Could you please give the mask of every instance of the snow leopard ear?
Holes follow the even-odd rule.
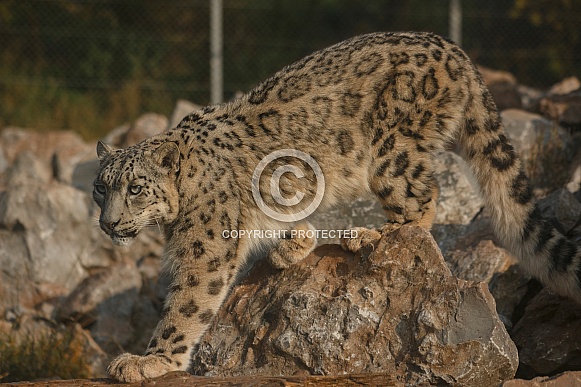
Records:
[[[178,146],[173,142],[166,142],[161,145],[153,151],[152,155],[155,162],[164,169],[168,171],[179,172],[180,152]]]
[[[113,148],[110,146],[98,140],[96,148],[97,155],[102,164],[113,151]]]

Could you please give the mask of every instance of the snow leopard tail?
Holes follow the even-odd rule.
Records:
[[[542,217],[535,200],[530,182],[524,172],[522,163],[509,142],[497,109],[488,90],[478,74],[473,80],[475,88],[481,91],[467,103],[476,105],[466,109],[459,136],[464,158],[469,164],[480,186],[486,205],[490,209],[495,233],[505,247],[515,255],[528,272],[556,293],[574,299],[581,304],[581,247],[565,237],[550,223]]]

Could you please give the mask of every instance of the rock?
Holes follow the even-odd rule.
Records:
[[[84,142],[78,134],[71,131],[52,131],[43,133],[17,128],[10,127],[2,130],[0,137],[0,153],[4,159],[5,171],[7,171],[15,161],[18,155],[24,152],[29,152],[45,166],[50,166],[51,171],[58,180],[65,182],[70,182],[72,173],[73,166],[79,162],[94,157],[94,147]]]
[[[566,127],[579,128],[581,127],[581,90],[579,89],[566,94],[559,94],[549,95],[543,98],[539,102],[539,109],[540,113]]]
[[[123,147],[124,141],[126,134],[131,128],[131,124],[127,123],[112,130],[105,136],[100,140],[103,142],[114,147],[120,148]]]
[[[114,248],[108,238],[99,229],[95,228],[99,240],[93,241],[105,257],[93,256],[92,275],[86,278],[59,304],[57,314],[59,321],[80,321],[84,324],[90,324],[90,332],[98,343],[110,354],[118,354],[123,347],[126,351],[140,353],[145,350],[152,331],[159,320],[163,300],[167,292],[168,284],[164,276],[158,280],[160,269],[160,257],[163,246],[163,241],[157,230],[151,228],[143,229],[130,249]],[[108,264],[99,265],[100,259],[109,259]]]
[[[146,139],[162,132],[169,128],[169,121],[167,117],[161,114],[147,113],[136,119],[134,123],[126,133],[122,147],[125,148],[138,143]]]
[[[9,240],[12,245],[17,244],[21,246],[0,256],[0,266],[5,267],[11,266],[14,270],[11,274],[13,278],[23,281],[58,283],[69,289],[73,288],[80,280],[85,273],[82,263],[84,257],[93,253],[89,239],[86,235],[91,235],[91,225],[88,221],[90,214],[90,198],[84,193],[69,186],[54,182],[46,184],[31,181],[25,184],[12,185],[0,198],[0,229],[6,230],[1,235]],[[18,251],[24,254],[18,256],[14,255]],[[14,267],[11,262],[18,262]],[[0,246],[6,242],[1,241]]]
[[[75,339],[81,345],[83,353],[83,358],[88,365],[90,370],[90,377],[103,377],[107,376],[106,369],[109,360],[109,355],[103,351],[99,345],[95,341],[89,332],[85,330],[78,324],[74,324],[73,330]]]
[[[130,342],[134,337],[132,314],[134,308],[137,303],[142,283],[141,276],[134,263],[126,263],[104,269],[84,279],[70,294],[62,303],[57,313],[59,319],[65,321],[78,321],[89,328],[92,336],[99,345],[109,353],[117,353]]]
[[[514,108],[519,109],[523,107],[523,103],[520,91],[517,84],[503,82],[499,83],[495,83],[488,86],[491,94],[499,110],[512,109]]]
[[[568,177],[566,168],[561,167],[568,164],[573,151],[571,137],[568,132],[555,125],[543,117],[536,114],[514,109],[509,109],[500,113],[508,137],[522,159],[527,173],[535,186],[547,188],[551,190],[563,186]]]
[[[523,303],[527,302],[527,297],[534,292],[539,290],[540,284],[533,280],[518,263],[515,263],[494,274],[488,285],[490,291],[496,302],[496,309],[507,329],[511,329],[516,321],[521,317],[519,313]]]
[[[168,129],[169,121],[167,117],[160,114],[150,113],[146,113],[137,118],[131,125],[127,124],[121,126],[111,131],[108,135],[101,139],[101,141],[118,148],[125,148],[138,143],[147,138],[160,133]],[[93,146],[93,156],[95,151]]]
[[[435,225],[432,229],[432,233],[437,241],[452,273],[462,279],[486,282],[496,302],[496,309],[502,320],[508,328],[512,327],[516,312],[520,307],[525,298],[537,285],[525,271],[508,251],[502,248],[492,230],[490,211],[485,207],[473,220],[469,225],[458,227],[458,225]]]
[[[534,88],[524,85],[518,85],[517,88],[518,92],[519,92],[522,103],[522,109],[529,111],[538,111],[538,102],[545,94],[544,92],[538,89]]]
[[[90,148],[77,133],[70,131],[58,131],[38,132],[19,128],[9,127],[3,129],[0,135],[0,146],[3,151],[3,157],[10,166],[15,159],[17,155],[25,151],[31,152],[39,159],[48,164],[55,153],[59,154],[63,159],[68,159],[72,160],[81,159],[85,156],[87,152],[92,151]]]
[[[83,363],[88,365],[89,376],[106,376],[105,368],[107,364],[108,357],[94,341],[88,332],[84,331],[78,323],[66,328],[61,324],[57,324],[47,319],[34,317],[29,314],[21,314],[10,320],[9,324],[0,324],[0,334],[3,338],[4,345],[6,344],[5,335],[9,336],[9,341],[13,346],[22,345],[19,352],[12,352],[22,357],[21,361],[34,361],[55,369],[54,361],[62,361],[61,359],[57,360],[59,352],[55,353],[51,343],[59,347],[58,351],[66,351],[74,354],[70,357],[77,363]],[[51,351],[53,359],[51,364],[47,359],[49,355],[45,351]],[[6,364],[0,363],[0,370],[6,370]],[[0,374],[0,383],[6,375]],[[32,349],[36,352],[26,355],[27,350],[32,353]],[[35,364],[29,368],[33,369],[39,365]],[[0,353],[0,360],[2,360],[2,353]],[[65,355],[61,352],[61,356]]]
[[[208,375],[250,375],[224,379],[172,374],[157,380],[161,383],[229,383],[233,385],[283,385],[288,382],[338,385],[342,383],[397,384],[445,383],[463,385],[497,385],[514,375],[517,356],[502,323],[512,332],[523,359],[518,376],[531,378],[579,368],[578,307],[543,290],[525,274],[512,257],[495,242],[483,205],[462,160],[452,152],[443,152],[436,160],[435,176],[441,189],[433,232],[456,279],[450,274],[427,232],[409,226],[385,236],[378,246],[355,257],[335,247],[323,246],[295,267],[280,272],[260,261],[227,300],[204,338],[193,364],[194,371]],[[163,240],[155,228],[144,229],[131,249],[117,249],[97,226],[98,209],[89,195],[98,166],[94,147],[70,132],[42,133],[7,127],[0,135],[0,330],[11,330],[18,326],[40,332],[67,321],[94,352],[94,365],[105,359],[122,350],[142,353],[158,320],[167,284],[165,277],[158,281]],[[581,244],[581,170],[578,153],[571,164],[575,137],[542,116],[511,109],[501,113],[509,136],[523,157],[537,187],[566,187],[548,195],[540,203],[543,214]],[[376,199],[362,199],[311,219],[316,228],[340,230],[355,226],[379,227],[386,219]],[[180,100],[169,124],[166,117],[150,114],[114,131],[105,140],[121,148],[175,125],[198,106]],[[560,121],[568,115],[580,91],[572,91],[570,81],[542,97],[554,104]],[[515,86],[522,101],[537,102],[542,93],[518,85],[511,75],[499,73],[486,80],[509,90],[509,103]],[[504,383],[577,384],[578,373],[570,372],[555,377]],[[265,376],[297,373],[345,374],[349,376]]]
[[[516,379],[505,382],[502,386],[505,387],[568,387],[577,386],[581,385],[581,372],[577,371],[572,372],[566,372],[553,377],[538,377],[531,380]]]
[[[44,162],[39,159],[30,151],[24,151],[17,155],[13,164],[9,170],[6,178],[7,186],[12,186],[25,184],[28,182],[49,183],[54,177],[53,171],[50,164]]]
[[[0,135],[0,154],[6,166],[1,178],[0,193],[0,300],[0,329],[4,330],[25,324],[38,334],[47,330],[42,325],[31,322],[45,321],[51,328],[60,325],[53,320],[63,301],[69,302],[69,314],[62,319],[69,323],[75,318],[91,327],[91,332],[79,331],[79,338],[89,352],[85,354],[95,371],[101,363],[101,376],[104,371],[104,353],[95,340],[102,344],[109,354],[118,353],[124,348],[134,352],[142,352],[158,319],[164,292],[151,284],[152,271],[159,270],[159,258],[163,244],[159,231],[154,228],[149,228],[140,233],[131,249],[117,249],[97,225],[98,209],[90,194],[98,165],[95,159],[95,146],[90,145],[90,159],[85,157],[86,145],[65,134],[42,134],[20,130],[10,130]],[[142,261],[147,261],[147,292],[142,285]],[[17,154],[7,143],[21,149]],[[78,287],[89,282],[83,293]],[[97,275],[104,272],[112,273],[110,277]],[[98,302],[88,302],[102,296]],[[87,297],[81,302],[74,298]],[[70,294],[75,288],[78,293]]]
[[[176,105],[169,121],[169,128],[175,128],[181,121],[184,117],[197,110],[199,110],[203,107],[183,99],[179,99]]]
[[[551,221],[562,233],[567,234],[576,226],[581,222],[581,203],[577,200],[573,194],[566,189],[562,188],[553,192],[546,197],[540,200],[538,204],[543,217]]]
[[[434,177],[436,178],[439,188],[439,194],[437,204],[436,217],[434,222],[438,224],[469,224],[476,215],[481,211],[483,204],[482,198],[480,197],[478,185],[472,176],[466,163],[461,157],[452,152],[440,152],[435,159],[435,170]]]
[[[3,268],[0,271],[0,313],[4,313],[8,309],[19,306],[24,306],[32,308],[34,304],[32,301],[36,298],[36,293],[34,288],[28,280],[27,263],[29,256],[23,232],[5,230],[0,227],[0,266]],[[4,195],[0,194],[0,204]]]
[[[446,262],[454,275],[461,279],[473,281],[481,281],[487,283],[490,291],[496,302],[496,309],[505,324],[511,327],[513,314],[516,308],[520,304],[528,289],[527,284],[530,280],[513,256],[503,248],[496,246],[492,240],[482,240],[476,246],[452,251],[447,255]]]
[[[89,269],[109,266],[123,254],[118,250],[113,250],[111,241],[102,233],[94,220],[96,206],[89,195],[69,185],[48,178],[46,167],[30,153],[25,151],[17,157],[9,173],[9,188],[0,194],[0,264],[3,269],[0,273],[0,287],[4,293],[5,297],[0,298],[0,311],[13,305],[39,305],[52,297],[46,291],[58,286],[60,290],[53,298],[61,296],[75,287],[87,274]],[[158,252],[160,248],[149,242],[151,238],[146,231],[139,239],[146,242],[146,248]],[[133,256],[143,252],[144,248],[139,244],[126,255]],[[50,309],[50,305],[46,304],[42,307]]]
[[[508,136],[512,144],[522,157],[526,159],[531,158],[533,148],[539,141],[545,146],[554,141],[561,145],[571,141],[571,138],[567,131],[557,127],[547,119],[537,114],[515,109],[509,109],[501,112],[501,117]],[[550,133],[553,129],[557,133]]]
[[[515,76],[511,73],[506,71],[498,70],[491,69],[484,66],[478,65],[477,68],[481,75],[484,82],[487,86],[497,83],[504,83],[517,84],[517,80]]]
[[[93,159],[76,164],[73,170],[72,175],[71,183],[74,187],[78,189],[92,194],[93,190],[93,184],[98,172],[100,165],[99,160]]]
[[[157,293],[166,293],[167,288],[149,284],[144,284],[137,300],[132,310],[131,319],[131,326],[133,330],[133,335],[124,346],[124,349],[132,353],[144,353],[151,338],[152,333],[157,325],[161,318],[164,297]],[[118,350],[112,353],[118,354]]]
[[[499,110],[502,110],[512,108],[522,108],[522,103],[521,98],[516,78],[510,73],[505,71],[493,70],[479,65],[478,68],[486,85],[490,91],[495,102]]]
[[[518,363],[516,349],[494,309],[494,302],[485,285],[469,283],[452,277],[430,233],[417,227],[406,226],[384,237],[374,251],[355,256],[344,252],[337,246],[322,246],[303,261],[284,271],[275,270],[263,262],[259,263],[240,284],[234,288],[201,341],[192,363],[195,374],[221,376],[246,375],[338,374],[383,372],[409,385],[433,383],[482,386],[495,386],[514,375]]]
[[[581,329],[581,307],[572,300],[565,299],[552,294],[544,288],[537,296],[532,299],[526,308],[524,316],[516,325],[511,333],[512,338],[519,349],[520,366],[519,371],[520,377],[530,378],[540,375],[554,375],[565,370],[574,370],[579,368],[581,348],[581,338],[578,333]]]
[[[483,206],[483,201],[479,193],[478,185],[464,160],[454,152],[440,152],[435,160],[435,171],[434,176],[437,181],[439,189],[434,224],[431,231],[445,256],[452,250],[459,239],[467,233],[471,232],[473,221],[482,210]]]
[[[572,92],[577,90],[581,88],[581,82],[576,76],[572,76],[562,80],[551,87],[548,92],[549,95],[564,95]]]
[[[326,211],[315,212],[309,219],[309,220],[317,230],[346,230],[355,227],[377,228],[384,224],[386,220],[385,214],[377,200],[373,199],[357,199],[346,205],[336,207]],[[317,241],[319,245],[326,244],[339,243],[339,237],[326,239],[321,238]]]
[[[465,250],[456,250],[452,252],[446,262],[452,273],[459,278],[465,280],[489,283],[496,273],[504,271],[511,265],[515,263],[514,258],[505,250],[496,246],[491,240],[484,240],[474,247],[470,247]]]

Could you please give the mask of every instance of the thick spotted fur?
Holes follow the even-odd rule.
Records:
[[[192,351],[224,299],[230,285],[258,239],[223,238],[223,230],[288,229],[290,225],[273,221],[258,208],[252,195],[252,172],[262,158],[275,150],[293,148],[309,154],[318,162],[325,176],[325,193],[319,209],[373,193],[383,206],[389,223],[383,231],[411,221],[429,228],[434,210],[433,151],[456,147],[465,158],[478,181],[498,238],[519,258],[526,269],[554,291],[580,301],[581,250],[541,217],[520,161],[506,137],[498,111],[477,70],[460,48],[443,38],[429,33],[378,33],[359,36],[310,55],[280,71],[238,100],[191,113],[176,127],[124,150],[113,150],[100,142],[97,150],[102,165],[95,183],[94,198],[101,208],[100,226],[118,244],[128,244],[145,225],[159,225],[165,233],[166,245],[163,256],[174,278],[160,320],[144,356],[125,354],[112,361],[108,373],[121,381],[134,381],[188,368]],[[285,238],[271,250],[270,261],[282,269],[308,254],[314,248],[314,240]],[[313,197],[315,175],[307,173],[301,180],[288,174],[281,179],[282,192],[292,193],[298,189]],[[360,239],[346,240],[343,246],[352,250],[378,239],[380,230],[360,230]],[[283,212],[297,211],[267,200],[267,204]],[[303,231],[311,226],[306,222],[292,226]],[[262,180],[258,187],[265,194],[269,187]],[[293,164],[297,160],[281,160]]]

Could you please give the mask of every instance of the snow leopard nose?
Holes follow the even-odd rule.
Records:
[[[101,219],[100,221],[100,225],[103,230],[107,233],[109,234],[112,233],[119,224],[120,223],[120,219],[116,221],[110,221]]]

